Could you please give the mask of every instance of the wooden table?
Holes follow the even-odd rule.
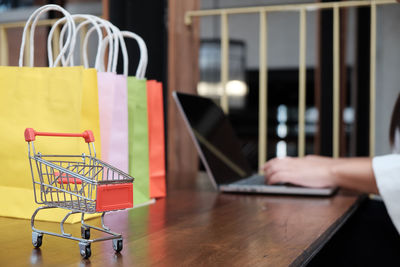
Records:
[[[167,266],[284,266],[305,264],[311,259],[355,210],[363,198],[355,194],[340,192],[331,198],[225,194],[220,194],[213,191],[207,179],[202,176],[196,179],[190,179],[183,175],[173,177],[174,188],[170,187],[168,198],[156,201],[156,204],[127,211],[116,212],[106,216],[106,223],[116,232],[122,232],[124,237],[124,248],[120,254],[115,254],[109,241],[92,243],[92,256],[88,259],[82,259],[79,253],[77,242],[45,235],[41,249],[34,249],[31,243],[30,221],[0,217],[0,234],[1,238],[0,259],[0,266],[148,266],[152,265]],[[36,227],[58,232],[59,224],[39,222]],[[80,224],[65,225],[67,231],[80,236]],[[99,225],[100,219],[92,219],[90,223]]]

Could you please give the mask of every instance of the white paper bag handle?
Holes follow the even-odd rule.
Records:
[[[61,12],[67,19],[68,28],[68,32],[67,39],[58,56],[55,61],[56,66],[60,60],[62,56],[69,47],[74,45],[75,40],[73,40],[72,36],[75,35],[76,28],[72,18],[70,14],[66,10],[61,7],[57,5],[46,5],[41,7],[34,11],[28,19],[26,23],[23,31],[20,50],[19,65],[21,67],[23,66],[24,50],[25,45],[26,41],[26,37],[29,27],[31,28],[30,37],[30,59],[29,66],[33,68],[34,60],[34,36],[35,28],[40,17],[44,13],[52,10]],[[49,67],[53,67],[55,65],[49,63]],[[69,61],[70,58],[66,59]]]
[[[129,63],[128,54],[124,38],[123,37],[120,30],[116,27],[113,25],[111,25],[115,28],[115,32],[116,36],[114,38],[118,39],[121,47],[123,58],[123,74],[124,76],[128,76],[128,69]],[[120,54],[115,54],[116,57],[113,63],[113,68],[112,68],[114,73],[117,73],[118,55]]]
[[[110,54],[111,50],[109,50],[109,54],[108,59],[109,59],[107,68],[107,72],[111,72],[116,73],[116,67],[118,63],[119,46],[121,45],[121,47],[123,55],[127,55],[127,52],[126,47],[124,41],[122,37],[119,37],[118,33],[121,31],[111,23],[108,21],[101,19],[100,19],[104,25],[105,25],[112,30],[112,34],[107,35],[104,39],[102,45],[103,49],[99,51],[100,58],[103,59],[105,50],[104,49],[108,43],[104,41],[106,38],[110,44],[114,44],[114,49],[112,54]],[[91,33],[91,32],[88,31],[88,33],[85,38],[83,45],[84,46],[84,50],[86,50],[87,44],[88,39]],[[99,71],[104,71],[104,61],[101,61],[100,65],[99,66]],[[112,61],[109,60],[112,58]]]
[[[113,38],[109,45],[109,50],[108,48],[109,54],[108,59],[107,72],[113,72],[112,66],[117,63],[118,59],[116,55],[118,55],[119,51],[119,39]],[[113,36],[113,33],[120,30],[113,25],[109,21],[96,17],[95,18],[99,24],[106,29],[107,34],[105,38],[109,36]],[[99,63],[95,68],[99,71],[104,71],[104,61],[101,59],[104,59],[104,52],[106,45],[103,38],[102,43],[102,49],[97,50],[97,55],[95,56],[100,58]],[[83,44],[83,52],[84,62],[87,62],[87,47],[89,38],[94,29],[92,28],[88,30],[88,31],[84,39]]]
[[[101,51],[102,39],[102,33],[100,28],[97,22],[92,16],[83,14],[76,14],[71,16],[73,17],[75,23],[76,20],[83,20],[76,28],[76,33],[73,38],[76,40],[77,35],[82,28],[86,25],[90,23],[94,26],[90,29],[97,30],[98,40],[98,44],[97,51]],[[66,20],[63,18],[55,23],[51,29],[48,38],[48,50],[49,60],[52,60],[52,41],[54,32],[58,25]],[[59,45],[61,50],[61,48],[64,38],[65,32],[68,26],[64,26],[60,33]],[[86,51],[84,51],[83,55],[84,65],[87,69],[89,66],[87,58]],[[75,47],[71,47],[69,52],[71,55],[70,65],[73,66],[74,64],[73,59],[73,55]],[[64,67],[67,62],[63,54],[61,60]],[[99,65],[100,56],[96,56],[95,66]]]
[[[122,36],[126,38],[131,38],[136,40],[139,46],[140,54],[140,58],[136,74],[137,79],[144,79],[147,67],[148,61],[148,54],[147,47],[143,39],[138,35],[132,32],[126,31],[121,31]]]
[[[98,70],[101,64],[100,59],[101,61],[101,58],[99,54],[102,49],[103,42],[102,44],[103,35],[101,31],[101,27],[105,28],[106,34],[109,35],[111,34],[111,30],[109,29],[108,25],[104,24],[102,19],[98,17],[91,15],[85,15],[88,21],[92,22],[93,27],[88,30],[84,38],[82,48],[83,65],[87,68],[89,67],[87,52],[87,46],[89,38],[87,37],[95,30],[96,30],[98,35],[98,45],[96,55],[96,59],[94,68]],[[113,45],[115,44],[110,44],[109,48],[109,52],[114,50]],[[111,57],[109,60],[109,64],[111,65]],[[82,22],[79,26],[83,23],[85,22]]]
[[[48,58],[49,66],[51,65],[54,66],[53,57],[53,50],[52,43],[53,37],[55,30],[60,24],[65,22],[66,20],[66,18],[62,18],[58,20],[52,25],[52,26],[48,36],[47,43]],[[65,61],[62,57],[61,60],[62,66],[65,62]],[[58,56],[61,55],[62,50],[60,45],[60,52]],[[66,28],[68,28],[67,26]],[[66,50],[65,51],[66,53]]]
[[[122,53],[123,57],[123,75],[127,76],[128,74],[128,65],[129,67],[128,55],[125,42],[123,36],[118,28],[113,25],[112,25],[114,32],[113,36],[106,36],[103,41],[103,47],[105,47],[110,40],[111,39],[118,39],[121,46]],[[113,73],[117,73],[116,68],[117,70],[118,58],[118,53],[114,54],[114,58],[112,67],[112,71]],[[101,52],[101,58],[104,58],[104,48]]]
[[[122,38],[121,44],[123,44],[122,47],[124,52],[125,41],[124,43],[123,37],[131,38],[136,40],[139,46],[140,54],[140,58],[137,70],[135,76],[139,79],[144,79],[147,66],[148,58],[147,48],[145,43],[142,38],[138,35],[132,32],[126,31],[121,31],[117,34],[119,34],[119,38]],[[123,53],[124,69],[124,75],[127,76],[128,74],[128,55],[127,53]],[[103,41],[104,42],[110,41],[109,40],[108,35]],[[105,47],[105,45],[102,46]]]
[[[89,65],[88,61],[87,48],[89,38],[85,38],[89,35],[89,31],[92,32],[95,28],[97,32],[98,31],[99,31],[101,27],[105,28],[107,35],[111,35],[111,31],[107,25],[103,24],[101,19],[97,17],[93,16],[88,17],[92,20],[96,22],[95,23],[92,28],[90,28],[86,34],[83,42],[82,53],[84,65],[86,67],[90,66]],[[103,34],[101,34],[101,38],[98,39],[98,46],[97,50],[96,55],[95,69],[99,70],[101,63],[101,61],[99,61],[103,58],[100,56],[100,52],[103,48],[102,49],[103,41],[102,43],[103,38]],[[113,51],[113,44],[110,44],[109,49],[109,51]],[[111,65],[111,58],[108,59],[108,64]]]

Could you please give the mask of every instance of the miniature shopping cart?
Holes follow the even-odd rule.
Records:
[[[56,236],[78,241],[81,255],[85,258],[91,257],[91,243],[106,240],[112,240],[114,250],[119,253],[122,249],[122,235],[112,232],[104,224],[104,216],[107,211],[119,210],[133,207],[133,190],[132,185],[134,178],[104,162],[96,158],[93,133],[87,130],[81,134],[73,134],[38,132],[28,127],[25,131],[25,139],[28,143],[28,152],[33,184],[35,202],[43,205],[34,212],[31,219],[32,235],[32,244],[37,248],[41,246],[44,234]],[[89,148],[89,155],[84,154],[78,155],[45,155],[35,151],[34,141],[37,136],[83,137]],[[54,208],[61,208],[71,210],[60,223],[61,234],[36,229],[34,225],[35,217],[40,210]],[[64,232],[64,223],[70,215],[81,212],[81,239]],[[102,213],[101,218],[102,228],[89,225],[84,222],[84,213]],[[94,229],[107,234],[104,238],[90,239],[90,229]]]

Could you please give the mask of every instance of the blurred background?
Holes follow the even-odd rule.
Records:
[[[37,6],[52,3],[61,5],[72,13],[88,13],[106,18],[123,30],[130,30],[143,37],[149,49],[149,62],[146,77],[163,81],[167,145],[168,169],[197,169],[197,156],[192,143],[170,97],[172,90],[189,92],[212,98],[218,103],[222,94],[220,78],[221,55],[220,18],[211,16],[199,18],[189,27],[184,24],[183,19],[186,11],[192,10],[324,2],[329,1],[275,0],[173,0],[151,1],[65,0],[55,1],[33,0],[0,0],[0,25],[25,20]],[[268,14],[268,148],[268,159],[278,156],[296,156],[298,152],[298,118],[299,12],[277,12]],[[369,133],[370,19],[370,7],[340,9],[340,156],[368,156],[369,146]],[[227,85],[229,104],[229,117],[242,144],[242,150],[256,171],[258,152],[259,29],[259,18],[257,14],[229,15],[229,81]],[[333,21],[333,11],[311,11],[307,11],[306,66],[306,112],[305,116],[306,154],[332,155]],[[376,126],[375,153],[379,155],[390,153],[388,134],[391,112],[400,89],[400,54],[397,47],[400,42],[400,4],[377,6],[376,95]],[[0,58],[2,65],[17,65],[21,28],[3,28],[1,43],[7,43],[7,51],[2,53]],[[127,41],[130,58],[130,74],[134,74],[138,61],[138,49],[135,43]],[[35,66],[47,66],[46,49],[35,49]],[[49,27],[40,27],[37,32],[36,45],[45,47]],[[48,18],[56,18],[60,14],[50,13]],[[90,46],[95,47],[97,41],[94,36]],[[95,51],[91,50],[90,54],[93,62]]]

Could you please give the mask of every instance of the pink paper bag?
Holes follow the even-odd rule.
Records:
[[[116,84],[116,76],[114,73],[102,72],[97,72],[98,82],[99,109],[100,125],[100,132],[102,147],[101,155],[101,159],[106,162],[109,162],[110,148],[110,138],[112,127],[113,111],[115,90]]]
[[[113,110],[113,114],[112,118],[110,139],[108,155],[108,160],[110,164],[114,166],[127,173],[128,173],[128,166],[129,168],[128,159],[129,155],[128,148],[128,111],[127,88],[127,79],[125,75],[115,75],[114,101]]]

